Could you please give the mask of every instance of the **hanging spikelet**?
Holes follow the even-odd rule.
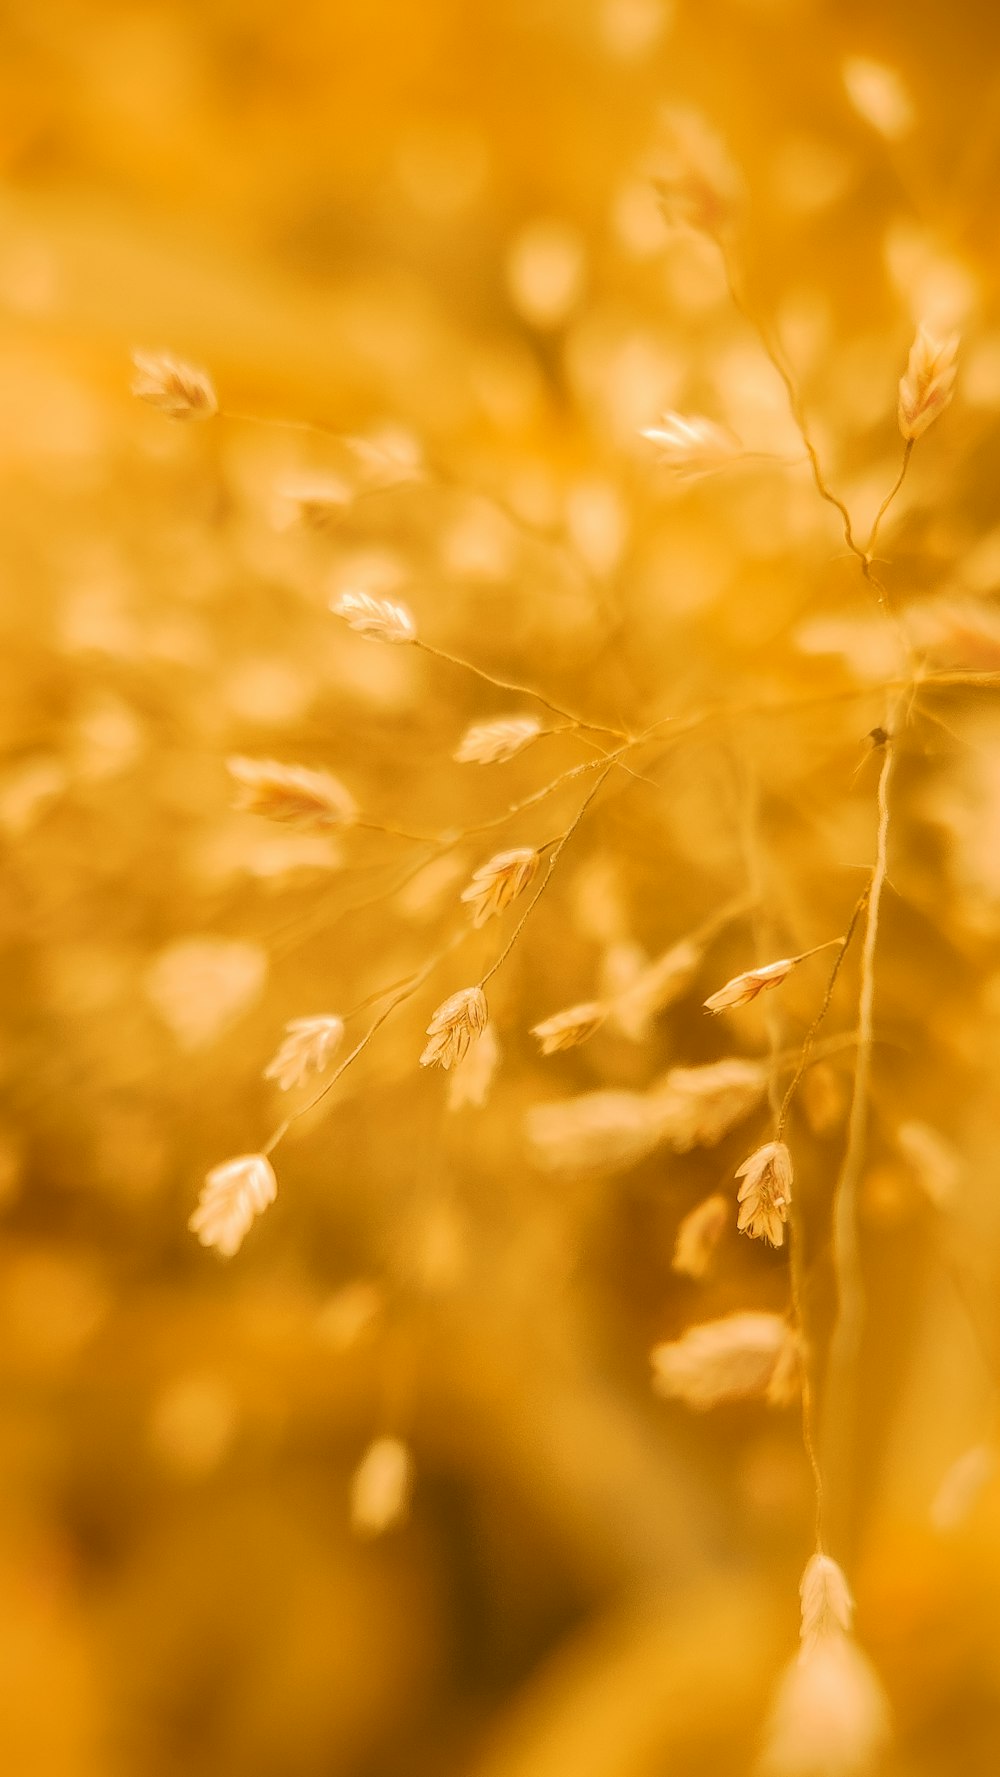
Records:
[[[223,1257],[232,1257],[237,1252],[254,1221],[275,1199],[278,1183],[269,1160],[260,1153],[234,1158],[215,1167],[207,1175],[195,1210],[187,1224],[203,1246],[214,1247]]]
[[[210,419],[218,413],[218,402],[212,382],[207,372],[165,352],[158,353],[136,350],[131,354],[136,373],[131,383],[131,391],[134,396],[173,419]]]

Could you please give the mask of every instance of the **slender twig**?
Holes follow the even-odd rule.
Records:
[[[880,525],[901,489],[906,476],[914,444],[913,438],[906,440],[902,457],[901,465],[896,481],[884,499],[875,517],[864,553],[870,563],[873,556]]]
[[[890,822],[890,786],[895,761],[894,712],[886,720],[888,732],[877,789],[878,818],[875,855],[867,898],[867,914],[861,960],[856,1063],[845,1153],[834,1193],[832,1234],[838,1305],[831,1341],[824,1418],[824,1468],[828,1485],[839,1489],[852,1466],[855,1443],[853,1393],[862,1333],[865,1300],[858,1239],[857,1201],[867,1133],[869,1091],[874,1030],[875,963],[882,898],[887,875]]]
[[[514,947],[519,936],[552,878],[555,867],[564,847],[580,825],[590,805],[610,775],[617,761],[616,757],[612,757],[585,798],[571,824],[555,844],[548,862],[545,877],[514,929],[500,954],[481,978],[479,985],[484,986],[495,975]]]
[[[363,1053],[379,1030],[403,1002],[411,997],[466,935],[464,929],[453,934],[446,944],[405,982],[370,1026],[355,1046],[341,1062],[321,1088],[308,1102],[291,1113],[280,1122],[260,1151],[267,1157],[273,1152],[291,1127],[303,1117],[309,1114],[325,1098],[356,1059]]]
[[[782,1139],[793,1097],[811,1061],[816,1037],[829,1009],[840,971],[859,921],[868,902],[871,887],[869,883],[856,903],[844,935],[803,954],[797,961],[817,952],[833,943],[839,944],[839,950],[829,977],[822,1002],[807,1032],[794,1074],[787,1088],[778,1113],[776,1133],[778,1139]]]
[[[553,713],[569,723],[573,727],[588,731],[609,734],[625,740],[632,738],[624,731],[612,726],[588,722],[553,701],[534,688],[500,678],[478,665],[456,656],[436,646],[418,638],[415,645],[424,653],[436,659],[469,672],[498,689],[521,696],[531,697]]]

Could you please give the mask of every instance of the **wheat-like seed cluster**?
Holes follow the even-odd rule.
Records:
[[[135,373],[131,387],[134,396],[171,418],[186,420],[202,420],[214,417],[218,412],[218,399],[212,382],[207,372],[169,353],[136,350],[133,354]]]

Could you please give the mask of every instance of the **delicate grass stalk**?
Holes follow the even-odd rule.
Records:
[[[879,530],[883,520],[901,489],[905,480],[915,440],[909,438],[905,443],[899,472],[896,480],[880,506],[874,520],[864,553],[869,562],[872,558]]]
[[[353,1062],[367,1049],[374,1037],[399,1006],[412,996],[442,962],[467,936],[465,929],[452,934],[447,944],[432,957],[394,993],[388,1004],[371,1024],[363,1036],[333,1072],[320,1091],[305,1105],[292,1112],[279,1123],[259,1152],[266,1157],[272,1154],[292,1126],[302,1118],[312,1112],[334,1087]]]
[[[351,1064],[363,1053],[379,1030],[403,1002],[411,997],[445,958],[466,937],[466,929],[454,933],[445,946],[404,982],[359,1041],[334,1071],[321,1089],[307,1104],[292,1112],[279,1123],[259,1152],[266,1157],[273,1153],[293,1124],[313,1110],[335,1086]],[[589,806],[617,763],[620,753],[628,750],[626,745],[608,758],[596,784],[589,791],[569,828],[553,845],[544,880],[499,956],[480,979],[478,985],[481,990],[505,961],[550,879],[556,862],[564,846],[580,824]]]
[[[885,722],[888,733],[878,782],[876,852],[867,899],[867,917],[862,951],[858,1015],[858,1042],[846,1148],[834,1195],[832,1232],[838,1306],[830,1347],[823,1430],[823,1467],[827,1486],[838,1495],[842,1512],[845,1506],[844,1493],[853,1462],[856,1439],[854,1394],[865,1306],[857,1223],[857,1199],[867,1131],[868,1102],[874,1032],[875,965],[882,897],[887,874],[890,810],[889,793],[895,758],[894,713]]]
[[[496,688],[520,696],[530,697],[575,728],[591,732],[610,734],[624,740],[632,738],[624,731],[612,726],[588,722],[557,704],[535,689],[500,678],[474,663],[465,660],[418,638],[415,645],[424,653],[433,658],[471,673]]]
[[[509,955],[551,880],[558,859],[567,843],[581,823],[590,805],[616,765],[619,754],[610,755],[596,783],[592,786],[567,830],[553,846],[544,878],[525,911],[516,925],[506,945],[480,980],[479,984],[482,988],[497,972]],[[618,750],[624,752],[626,747]]]
[[[742,292],[729,245],[719,236],[714,236],[723,265],[728,292],[735,308],[756,334],[768,359],[784,386],[792,416],[805,448],[815,486],[821,498],[836,511],[840,519],[847,548],[858,560],[863,578],[871,587],[885,616],[893,625],[905,656],[912,664],[913,648],[899,615],[893,610],[886,587],[872,569],[872,552],[880,525],[901,487],[909,464],[913,440],[907,440],[899,476],[879,509],[866,548],[857,541],[849,509],[827,481],[809,430],[805,408],[794,377],[781,350],[764,321],[755,313]]]

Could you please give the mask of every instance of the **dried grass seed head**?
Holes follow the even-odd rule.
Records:
[[[548,1055],[581,1045],[592,1037],[605,1021],[608,1009],[601,1002],[593,1001],[571,1007],[548,1018],[532,1028],[532,1034],[538,1039],[543,1055]]]
[[[743,445],[737,436],[710,418],[696,414],[684,415],[672,410],[664,413],[658,426],[643,429],[640,436],[656,447],[660,464],[684,480],[698,477],[724,469],[743,454]]]
[[[666,1398],[679,1399],[700,1412],[735,1399],[759,1398],[780,1404],[770,1391],[776,1371],[795,1344],[794,1335],[783,1317],[773,1313],[746,1311],[691,1327],[677,1340],[657,1345],[651,1353],[654,1390]]]
[[[533,1106],[526,1115],[526,1133],[534,1160],[548,1171],[615,1172],[637,1163],[656,1148],[661,1139],[655,1104],[646,1093],[606,1090]]]
[[[131,354],[135,372],[131,385],[132,395],[174,419],[210,419],[218,413],[219,407],[215,389],[207,372],[169,353],[137,350]]]
[[[254,1221],[275,1199],[278,1184],[270,1162],[263,1154],[249,1154],[226,1161],[208,1172],[197,1205],[187,1224],[203,1246],[215,1248],[223,1257],[234,1257]]]
[[[236,756],[227,760],[227,769],[237,785],[233,807],[286,825],[317,831],[333,831],[352,825],[357,817],[357,808],[353,798],[343,784],[328,772],[271,761]]]
[[[730,1206],[725,1196],[718,1192],[699,1203],[684,1217],[678,1228],[672,1260],[672,1269],[677,1273],[698,1281],[706,1278],[730,1217]]]
[[[540,863],[540,854],[532,848],[514,848],[496,854],[474,872],[471,882],[462,892],[460,900],[471,908],[473,927],[480,928],[491,918],[500,915],[533,881]]]
[[[637,972],[627,986],[615,995],[609,1007],[609,1014],[623,1034],[631,1041],[640,1042],[645,1039],[656,1016],[668,1006],[682,997],[691,983],[700,965],[702,954],[700,946],[685,938]]]
[[[357,633],[366,638],[394,644],[414,643],[417,638],[416,623],[407,605],[381,598],[359,589],[350,589],[342,592],[330,604],[331,611]]]
[[[518,754],[544,731],[539,720],[532,715],[515,715],[484,723],[471,725],[464,734],[453,756],[457,763],[495,764],[507,762]]]
[[[738,1229],[753,1238],[762,1238],[775,1247],[782,1246],[792,1191],[793,1173],[789,1150],[783,1142],[773,1141],[764,1144],[752,1153],[736,1172],[736,1178],[743,1180],[738,1193]]]
[[[714,236],[728,229],[735,219],[742,192],[741,178],[722,140],[697,110],[678,106],[665,108],[659,118],[658,139],[646,166],[667,222],[672,226],[688,227]]]
[[[906,370],[899,384],[898,417],[900,431],[905,441],[912,442],[920,438],[951,400],[957,371],[957,353],[961,336],[956,332],[938,338],[922,321],[910,351]]]
[[[679,1154],[698,1146],[714,1146],[760,1102],[766,1090],[767,1081],[766,1070],[759,1062],[740,1057],[729,1057],[694,1068],[672,1068],[652,1096],[661,1140]]]
[[[421,1068],[436,1065],[448,1071],[464,1059],[473,1040],[485,1030],[488,1020],[487,1001],[480,986],[461,989],[444,1001],[435,1011],[427,1028],[429,1040],[420,1057]]]
[[[775,1700],[758,1769],[759,1777],[865,1777],[874,1770],[890,1733],[890,1713],[884,1690],[870,1661],[849,1635],[837,1634],[816,1637],[786,1669]]]
[[[275,1080],[282,1092],[301,1084],[311,1072],[317,1076],[323,1073],[340,1045],[344,1032],[343,1019],[330,1015],[295,1019],[288,1022],[284,1039],[273,1059],[264,1070],[264,1078]]]
[[[799,958],[786,958],[742,973],[728,981],[704,1002],[705,1008],[714,1014],[750,1003],[763,992],[781,985],[796,966]]]
[[[804,1648],[809,1646],[818,1636],[851,1632],[854,1612],[854,1601],[844,1572],[831,1557],[817,1552],[810,1559],[805,1568],[800,1586],[801,1614],[801,1641]]]

